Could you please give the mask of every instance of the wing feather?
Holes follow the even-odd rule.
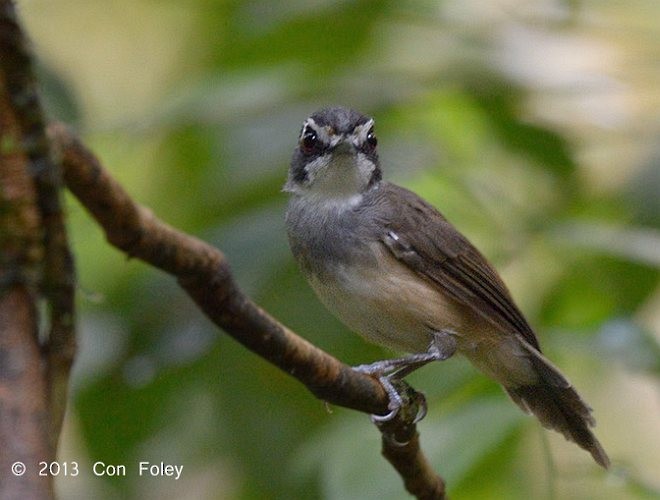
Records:
[[[433,207],[410,191],[392,184],[384,183],[381,195],[392,209],[384,211],[387,215],[383,221],[386,230],[380,239],[396,258],[418,274],[437,285],[457,301],[467,306],[504,332],[517,333],[540,352],[539,343],[533,331],[514,302],[506,286],[484,256]]]

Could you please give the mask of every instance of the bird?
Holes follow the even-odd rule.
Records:
[[[346,326],[367,340],[409,355],[405,357],[358,366],[357,370],[379,375],[384,383],[392,377],[402,377],[431,361],[445,360],[457,353],[465,357],[481,372],[502,385],[507,394],[524,412],[534,414],[544,427],[557,431],[591,454],[596,463],[607,469],[611,462],[591,429],[595,424],[591,409],[559,369],[543,355],[536,335],[493,266],[436,208],[413,192],[383,179],[373,118],[347,107],[328,107],[311,114],[302,125],[283,190],[290,195],[285,220],[290,249],[303,274],[322,303]],[[402,402],[392,384],[386,386],[393,415]]]

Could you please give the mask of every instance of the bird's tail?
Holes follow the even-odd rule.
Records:
[[[596,462],[604,468],[609,468],[610,461],[605,451],[590,429],[595,423],[591,409],[583,400],[567,379],[543,356],[531,346],[527,345],[530,360],[538,376],[538,381],[532,385],[523,385],[515,387],[505,387],[506,391],[515,403],[525,412],[534,414],[545,427],[562,433],[566,439],[574,442],[590,453]]]

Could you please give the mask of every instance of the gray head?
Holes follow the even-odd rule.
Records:
[[[285,191],[322,201],[336,201],[349,200],[377,185],[382,177],[376,150],[377,141],[374,131],[374,120],[356,111],[339,106],[318,111],[305,120],[292,159],[287,183],[284,187]]]

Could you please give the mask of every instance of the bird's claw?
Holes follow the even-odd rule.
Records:
[[[400,394],[392,383],[391,376],[381,376],[378,377],[381,384],[387,393],[389,398],[388,408],[390,412],[384,415],[378,415],[372,414],[371,417],[372,422],[377,423],[381,423],[390,421],[395,418],[403,405],[403,400]]]
[[[372,423],[377,424],[381,423],[388,422],[394,419],[399,412],[400,408],[394,408],[388,413],[384,415],[371,414],[370,417]]]
[[[378,379],[388,395],[389,399],[388,408],[390,410],[387,414],[381,415],[372,414],[371,419],[374,424],[380,424],[388,422],[394,419],[405,406],[406,410],[408,407],[416,409],[416,414],[410,421],[414,424],[420,421],[426,416],[427,410],[426,401],[423,394],[415,391],[404,381],[398,378],[396,372],[385,375],[379,374]],[[354,368],[362,373],[377,374],[373,372],[374,365],[361,365]],[[412,401],[415,405],[409,405]]]

